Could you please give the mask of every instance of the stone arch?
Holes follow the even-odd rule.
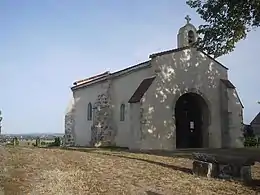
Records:
[[[208,147],[209,143],[209,129],[211,118],[211,106],[209,101],[203,93],[198,89],[192,88],[190,89],[185,89],[176,94],[173,101],[172,112],[172,117],[175,129],[175,141],[176,147],[181,148],[180,142],[186,142],[183,147]],[[187,136],[194,135],[193,131],[189,126],[190,123],[195,123],[196,128],[194,130],[201,140],[201,143],[190,144],[188,140],[180,140],[180,131],[187,131],[187,134],[183,135],[183,132],[181,132],[182,136]],[[181,99],[186,102],[187,98],[190,105],[188,111],[189,109],[188,115],[192,116],[196,118],[191,120],[189,117],[185,120],[183,116],[181,118],[179,113],[182,112],[182,107],[181,109],[178,102]],[[198,109],[199,117],[194,113],[197,113],[196,109]],[[182,125],[185,125],[180,127],[180,120]],[[179,130],[185,128],[185,130]],[[189,140],[193,140],[192,138]],[[189,115],[192,114],[194,115]]]
[[[206,95],[199,90],[200,89],[194,88],[190,88],[188,89],[184,89],[180,90],[180,92],[176,94],[175,95],[175,96],[172,103],[172,116],[174,119],[175,115],[174,111],[176,103],[179,98],[186,93],[195,93],[199,95],[203,98],[206,103],[208,107],[209,113],[209,126],[211,123],[211,107],[212,107],[210,102]]]
[[[188,33],[188,43],[191,44],[195,43],[196,40],[195,33],[193,30],[189,30]]]

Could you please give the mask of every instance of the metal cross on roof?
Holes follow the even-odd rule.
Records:
[[[187,24],[189,24],[191,20],[190,16],[188,14],[185,18],[187,22]]]

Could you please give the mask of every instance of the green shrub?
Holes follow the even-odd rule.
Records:
[[[36,146],[39,147],[41,143],[40,140],[40,138],[38,136],[36,139]]]
[[[42,145],[46,145],[46,142],[42,141],[41,144]]]
[[[244,142],[244,146],[247,147],[258,147],[260,144],[260,139],[256,137],[246,137]]]
[[[12,143],[14,146],[19,145],[19,141],[17,137],[14,137],[12,141]]]
[[[49,144],[47,145],[51,147],[54,146],[60,146],[61,144],[61,142],[60,137],[55,137],[54,142],[52,142]]]
[[[55,146],[60,146],[61,142],[60,137],[56,137],[54,142],[55,144]]]

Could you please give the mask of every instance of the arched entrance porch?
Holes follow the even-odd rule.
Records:
[[[209,113],[209,109],[207,104],[203,97],[196,93],[190,92],[184,94],[180,96],[175,105],[175,112],[176,134],[176,148],[197,148],[208,147],[208,139]]]

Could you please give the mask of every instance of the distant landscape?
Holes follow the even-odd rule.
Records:
[[[65,134],[61,133],[20,133],[18,134],[2,134],[0,135],[7,136],[14,136],[18,137],[23,136],[47,136],[45,135],[54,136],[62,136]]]
[[[15,138],[17,138],[20,142],[31,141],[35,141],[38,137],[39,139],[47,141],[54,140],[55,137],[62,137],[65,135],[61,133],[31,133],[25,134],[21,133],[19,134],[1,134],[0,137],[0,143],[7,143],[11,141]]]

